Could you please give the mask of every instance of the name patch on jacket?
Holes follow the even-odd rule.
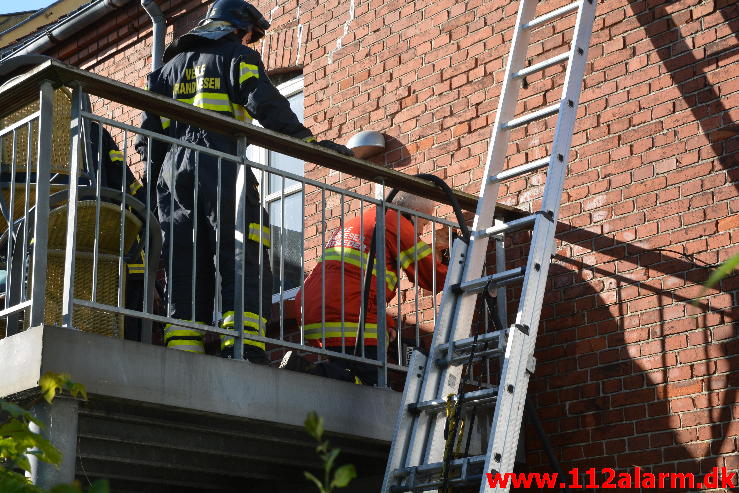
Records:
[[[193,94],[204,89],[215,89],[217,90],[221,88],[221,81],[220,77],[204,77],[205,73],[205,64],[191,68],[187,68],[183,71],[184,79],[178,82],[173,85],[173,96]]]

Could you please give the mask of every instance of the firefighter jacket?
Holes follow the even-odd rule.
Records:
[[[302,305],[305,339],[312,345],[320,347],[325,336],[326,347],[339,347],[343,344],[347,347],[354,346],[358,329],[362,295],[361,269],[366,270],[373,231],[376,223],[376,208],[370,208],[361,215],[347,221],[343,229],[334,234],[327,244],[321,262],[314,268],[296,298],[295,306],[300,310]],[[387,210],[385,222],[385,262],[386,300],[387,304],[395,297],[400,274],[398,267],[403,270],[411,281],[416,281],[420,287],[429,290],[434,289],[434,272],[437,293],[443,287],[447,269],[432,253],[432,247],[418,238],[412,222],[402,214],[399,221],[397,211]],[[363,337],[366,346],[377,346],[377,266],[373,270]],[[392,317],[387,317],[387,328],[392,327]]]
[[[189,32],[167,48],[164,65],[150,74],[148,78],[148,90],[184,102],[247,122],[257,119],[263,127],[311,142],[315,140],[311,132],[303,126],[291,109],[287,100],[273,85],[266,74],[260,55],[254,50],[228,38],[214,40]],[[232,136],[195,129],[190,126],[145,112],[140,127],[179,139],[190,141],[205,142],[209,148],[236,155],[236,141]],[[170,146],[158,141],[152,141],[152,179],[155,184],[166,154]],[[145,160],[147,156],[147,138],[139,136],[135,144],[138,151]]]
[[[103,127],[101,132],[97,122],[90,122],[90,148],[89,171],[94,186],[98,169],[98,154],[100,154],[102,165],[99,170],[101,177],[101,186],[128,193],[146,204],[146,199],[140,182],[136,180],[133,174],[124,161],[124,157],[109,132]],[[97,141],[102,137],[101,145]]]

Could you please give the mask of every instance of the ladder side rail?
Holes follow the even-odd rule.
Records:
[[[535,17],[537,0],[521,0],[512,37],[512,45],[508,57],[500,98],[487,155],[484,175],[481,184],[480,198],[473,224],[473,231],[483,230],[492,226],[499,187],[499,183],[487,179],[501,172],[505,163],[510,132],[504,125],[515,116],[521,84],[521,80],[515,77],[515,73],[523,68],[529,44],[530,31],[521,27]],[[478,295],[471,294],[467,295],[462,294],[458,297],[452,322],[453,332],[452,340],[468,337],[471,331],[471,324]],[[482,274],[487,252],[489,237],[476,238],[473,233],[467,251],[467,257],[462,277],[463,282],[478,278]],[[437,418],[429,429],[428,447],[424,462],[428,463],[442,461],[445,444],[443,434],[445,421]],[[462,374],[462,366],[449,366],[441,370],[435,398],[442,398],[451,393],[456,393]],[[453,354],[453,348],[449,347],[447,358]]]
[[[539,216],[534,229],[516,324],[528,327],[528,331],[512,330],[506,350],[501,376],[501,389],[494,414],[491,440],[489,446],[484,471],[512,472],[515,455],[508,452],[518,441],[529,376],[534,371],[531,364],[550,262],[562,192],[566,172],[579,99],[582,86],[595,13],[595,0],[585,0],[578,11],[569,61],[564,84],[543,200],[543,209],[553,213]],[[484,479],[480,488],[481,493],[489,491]],[[508,488],[496,487],[495,492],[507,492]]]
[[[418,416],[414,416],[408,409],[408,404],[420,401],[419,396],[421,388],[423,373],[427,364],[427,357],[419,351],[413,351],[408,367],[408,371],[400,407],[396,421],[394,436],[389,455],[381,492],[390,493],[390,488],[394,485],[395,471],[405,466],[408,453],[412,443],[411,436],[412,432],[415,427]]]
[[[530,30],[521,27],[534,18],[537,4],[536,0],[521,0],[512,37],[512,45],[509,53],[500,97],[487,154],[484,174],[481,182],[480,197],[472,228],[473,232],[484,230],[492,226],[496,203],[498,196],[499,182],[491,181],[489,178],[501,172],[505,163],[510,132],[504,125],[515,116],[521,84],[521,80],[515,77],[516,73],[524,67],[530,36]],[[482,272],[488,244],[487,238],[476,238],[472,237],[468,251],[469,258],[462,281],[467,281],[479,277]]]
[[[446,279],[429,353],[429,360],[424,373],[422,386],[418,401],[427,401],[439,398],[438,390],[441,386],[441,379],[445,376],[434,360],[442,356],[435,350],[442,344],[449,343],[454,334],[452,323],[455,315],[455,308],[458,304],[459,295],[452,290],[452,286],[460,282],[462,275],[467,252],[469,247],[460,239],[456,239],[453,244],[450,263]],[[435,427],[437,421],[444,422],[435,415],[431,416],[423,412],[416,421],[411,440],[412,445],[407,455],[406,467],[416,464],[429,463],[423,459],[428,456],[429,436],[429,430]]]

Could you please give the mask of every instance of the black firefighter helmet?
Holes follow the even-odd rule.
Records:
[[[246,31],[250,30],[253,32],[251,42],[257,41],[263,37],[270,24],[259,11],[259,10],[249,3],[242,0],[216,0],[209,8],[203,21],[201,24],[211,21],[224,21],[229,23],[235,28]]]

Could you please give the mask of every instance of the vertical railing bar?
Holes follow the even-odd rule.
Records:
[[[71,329],[73,325],[73,317],[76,244],[76,235],[78,204],[78,187],[76,178],[79,174],[83,150],[82,138],[89,138],[83,132],[83,122],[81,114],[83,95],[81,86],[76,85],[73,90],[73,99],[71,121],[73,122],[71,133],[71,157],[68,214],[66,237],[65,262],[62,309],[62,326]],[[39,199],[39,190],[37,186],[37,206]]]
[[[171,165],[170,168],[170,177],[168,186],[170,187],[169,193],[170,197],[169,218],[169,229],[168,262],[166,277],[167,281],[167,316],[171,317],[172,313],[173,272],[173,254],[174,232],[174,190],[170,189],[174,186],[174,176],[175,166]],[[176,156],[179,151],[179,146],[174,146],[171,150],[172,155]]]
[[[284,339],[284,304],[285,278],[284,265],[285,243],[286,230],[285,223],[285,178],[283,174],[281,178],[280,205],[281,211],[280,238],[280,262],[279,269],[280,273],[279,302],[279,322],[280,340]]]
[[[360,317],[365,316],[363,305],[364,303],[365,291],[364,287],[365,283],[365,276],[368,275],[367,270],[369,267],[367,264],[368,260],[368,256],[364,253],[365,247],[364,222],[363,209],[364,211],[364,200],[360,198],[360,243],[362,250],[360,256],[360,310],[359,308]],[[361,343],[357,339],[355,330],[355,354],[357,353],[356,349],[358,344]],[[361,347],[361,356],[364,357],[364,345],[362,340]],[[363,324],[362,319],[358,320],[358,324]]]
[[[431,321],[434,327],[436,327],[436,247],[436,229],[432,223],[431,232],[431,263],[434,264],[434,268],[431,272],[431,307],[434,312],[434,315]],[[419,326],[417,324],[416,329],[416,347],[421,347],[421,335]]]
[[[197,263],[197,248],[198,232],[199,212],[198,208],[199,202],[199,163],[200,151],[195,151],[195,161],[193,195],[193,227],[191,257],[192,261],[191,278],[191,320],[197,322],[203,322],[208,324],[212,323],[212,320],[199,320],[196,311],[196,298],[197,294],[196,285]]]
[[[344,210],[344,194],[340,194],[340,224],[341,238],[340,263],[341,277],[340,281],[341,297],[341,331],[342,337],[341,348],[341,352],[345,353],[346,344],[345,341],[346,336],[345,333],[346,330],[345,325],[345,281],[344,277],[345,273],[345,258],[344,254],[345,250],[345,233],[344,229],[345,225]]]
[[[12,255],[16,238],[14,229],[15,207],[15,191],[16,177],[17,155],[17,130],[12,130],[11,167],[11,176],[9,185],[9,214],[7,219],[8,229],[8,233],[6,281],[6,289],[14,280],[12,277]],[[6,296],[6,306],[11,302],[10,298]],[[21,294],[25,291],[21,282]],[[26,248],[25,245],[20,245],[25,252]],[[21,241],[27,242],[25,235]],[[29,175],[29,170],[27,167],[26,174]],[[24,278],[21,273],[21,280]],[[31,139],[29,133],[29,143]],[[20,299],[24,299],[22,295]]]
[[[325,290],[326,262],[326,215],[325,211],[326,203],[325,190],[323,187],[321,190],[321,270],[322,268],[321,277],[321,311],[322,315],[321,332],[322,347],[326,348],[326,330],[325,326],[326,322],[326,305],[325,300],[326,288]]]
[[[396,343],[397,359],[399,366],[403,363],[402,359],[401,324],[401,296],[400,281],[402,268],[401,255],[402,251],[401,238],[401,212],[396,209],[396,251],[398,252],[396,262],[396,283],[394,290],[396,293],[396,303],[397,307],[396,324],[397,331],[396,338]],[[413,220],[414,238],[415,240],[416,224]]]
[[[259,270],[258,293],[258,324],[259,328],[258,333],[262,333],[263,318],[265,318],[263,312],[263,301],[265,297],[263,280],[265,267],[264,262],[265,257],[264,252],[263,231],[265,227],[264,220],[264,214],[266,202],[265,194],[261,192],[261,188],[265,181],[260,181],[260,185],[258,205],[259,230],[258,235],[258,253],[257,251]],[[271,224],[266,225],[270,232],[270,254],[267,255],[267,260],[270,261],[272,243],[271,232]],[[244,148],[241,152],[242,159],[246,151],[246,140],[244,140]],[[266,171],[262,170],[261,178],[264,180]],[[249,231],[250,227],[247,223],[245,232]],[[270,275],[274,278],[271,268],[271,261],[270,264]],[[242,338],[238,340],[243,342],[243,331],[241,331]],[[267,293],[270,300],[272,293]],[[266,332],[266,323],[264,327]]]
[[[375,232],[376,244],[376,258],[375,265],[377,292],[377,341],[376,345],[377,351],[377,357],[381,364],[378,377],[378,387],[385,387],[387,383],[387,354],[386,339],[387,335],[386,330],[386,281],[385,268],[386,264],[385,231],[385,224],[386,204],[385,197],[384,182],[381,182],[383,200],[382,200],[376,216]]]
[[[508,324],[507,309],[507,299],[506,286],[502,286],[497,289],[497,298],[496,303],[498,314],[498,318],[503,326],[498,339],[498,345],[501,350],[505,349],[507,340],[506,328]],[[495,237],[496,272],[502,272],[506,270],[505,239],[506,235],[502,234]],[[492,362],[488,361],[487,370],[489,384],[492,379],[490,367]]]
[[[415,321],[415,327],[414,331],[415,339],[415,346],[420,349],[420,328],[419,305],[418,300],[419,288],[418,254],[414,254],[414,299]],[[417,226],[417,222],[414,222],[414,240],[417,245],[419,236]],[[434,267],[433,272],[435,272],[435,266],[433,254],[433,242],[432,244],[432,264]],[[432,219],[431,224],[432,230],[435,224]]]
[[[30,190],[32,162],[32,142],[31,137],[33,129],[33,121],[29,121],[27,127],[27,134],[28,136],[26,146],[26,171],[24,195],[25,195],[24,202],[23,239],[24,243],[28,237],[28,222],[30,218]],[[28,250],[25,246],[22,250],[22,265],[26,266],[28,258]],[[21,300],[26,301],[28,297],[27,289],[21,289]],[[9,282],[10,269],[8,269],[6,276],[6,290]],[[11,183],[15,182],[11,178]],[[6,298],[7,299],[7,291]]]
[[[258,242],[259,248],[258,255],[258,262],[259,278],[258,289],[259,301],[258,306],[259,324],[261,328],[262,319],[264,292],[264,285],[263,283],[265,268],[269,268],[269,272],[272,277],[271,286],[274,282],[274,274],[271,269],[272,263],[272,254],[274,251],[272,248],[272,219],[269,210],[269,204],[266,197],[269,190],[270,173],[262,168],[260,176],[258,195],[259,199],[258,202],[259,208],[258,213],[259,227]],[[265,227],[269,228],[270,236],[270,243],[267,255],[264,254],[264,247],[262,232]],[[269,223],[264,225],[265,210],[269,219]],[[271,300],[271,293],[269,293],[269,299]],[[247,230],[249,229],[249,225],[247,225]],[[267,264],[265,267],[265,258]],[[265,151],[268,157],[268,152]]]
[[[143,243],[147,250],[143,258],[144,266],[144,292],[143,299],[145,304],[144,311],[148,311],[149,297],[149,277],[151,268],[158,269],[158,266],[151,266],[149,261],[150,251],[150,217],[152,208],[151,199],[151,169],[152,141],[151,137],[146,136],[147,152],[147,156],[145,166],[146,195],[145,200],[146,207],[145,216],[145,227]],[[145,320],[142,323],[142,342],[151,342],[151,323]]]
[[[118,267],[117,300],[117,306],[124,309],[124,294],[123,290],[124,268],[124,242],[126,234],[126,219],[125,215],[126,207],[127,190],[126,179],[127,148],[128,132],[124,128],[123,145],[123,160],[121,164],[121,191],[122,198],[120,208],[120,231],[119,244]],[[130,259],[135,263],[138,259]]]
[[[97,155],[96,186],[95,231],[93,246],[93,265],[92,280],[91,301],[96,303],[97,299],[98,271],[99,264],[100,234],[100,226],[101,200],[100,193],[102,182],[103,155],[102,146],[103,127],[102,123],[98,123],[98,146]]]
[[[223,318],[222,293],[223,288],[222,281],[222,277],[220,273],[220,256],[222,220],[221,206],[222,194],[222,158],[219,157],[217,163],[217,178],[216,201],[216,236],[214,284],[216,288],[214,291],[214,312],[219,313]],[[237,335],[234,339],[233,354],[233,359],[243,359],[243,319],[241,324],[237,326],[237,319],[235,309],[234,311],[234,330]],[[242,357],[237,358],[237,351],[241,353]],[[235,307],[226,307],[232,309]],[[210,319],[214,318],[212,314]]]
[[[45,295],[47,263],[49,199],[50,184],[49,179],[52,150],[53,102],[53,87],[50,81],[44,80],[40,85],[40,111],[38,149],[37,180],[36,214],[34,226],[34,247],[32,285],[32,299],[30,327],[41,325],[44,321],[44,316],[46,300]]]
[[[305,293],[304,289],[305,269],[305,246],[304,242],[305,238],[305,233],[301,237],[300,259],[301,261],[300,280],[301,304],[300,317],[301,315],[300,327],[304,327],[304,305]],[[303,212],[303,232],[305,232],[305,221],[306,217],[305,213],[306,203],[306,186],[305,182],[301,182],[301,209]],[[305,344],[304,330],[300,330],[300,343],[301,345]]]
[[[239,160],[236,164],[237,168],[235,212],[234,237],[234,247],[235,251],[234,260],[234,280],[233,307],[226,307],[234,310],[234,328],[239,336],[234,338],[233,353],[234,359],[240,360],[244,359],[243,331],[244,323],[244,289],[246,262],[246,250],[249,234],[249,226],[246,222],[247,173],[249,172],[245,161],[247,142],[245,136],[237,136],[237,153]],[[261,327],[261,318],[258,323]],[[216,244],[220,247],[220,241]],[[219,176],[219,187],[221,182]]]

